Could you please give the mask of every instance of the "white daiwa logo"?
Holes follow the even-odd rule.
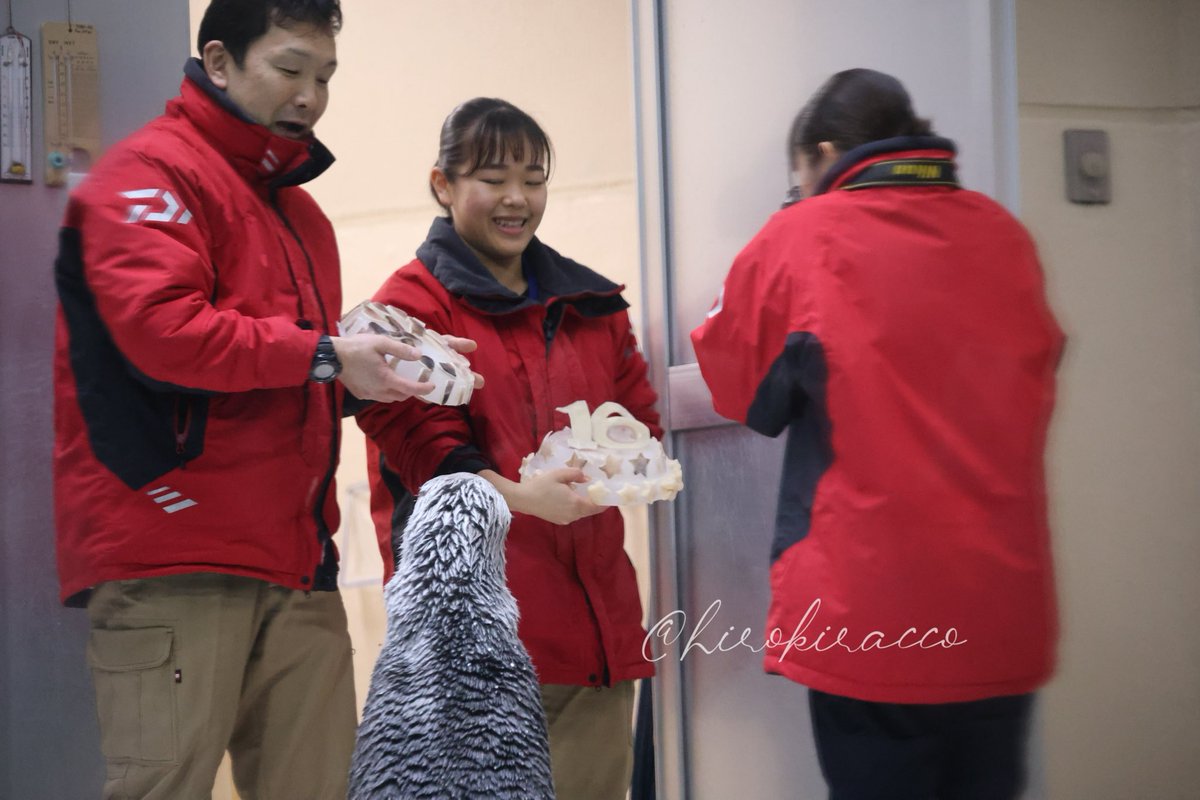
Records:
[[[182,225],[188,224],[192,217],[191,213],[181,205],[170,191],[162,189],[140,189],[122,192],[121,196],[133,200],[161,201],[157,202],[135,203],[130,205],[126,223],[145,222],[172,222]]]

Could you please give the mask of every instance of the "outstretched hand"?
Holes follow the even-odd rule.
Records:
[[[450,347],[460,354],[465,354],[473,352],[477,349],[477,344],[474,340],[467,338],[448,335],[443,335],[443,338]],[[484,383],[484,378],[478,373],[472,371],[472,375],[474,380],[474,389],[477,390],[483,387]]]
[[[392,370],[385,357],[389,355],[402,360],[416,361],[420,354],[416,349],[388,336],[377,334],[359,334],[347,337],[330,337],[342,369],[339,379],[352,394],[360,399],[384,402],[392,402],[427,393],[434,388],[434,383],[413,381],[401,377]]]
[[[491,482],[501,492],[512,511],[529,514],[558,525],[566,525],[588,516],[601,513],[605,508],[576,493],[572,488],[572,484],[585,481],[586,477],[581,469],[563,467],[547,471],[540,475],[517,483],[503,477],[491,470],[483,470],[478,474]]]

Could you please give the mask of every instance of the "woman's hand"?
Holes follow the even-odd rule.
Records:
[[[472,339],[449,335],[443,335],[443,338],[449,346],[459,354],[465,354],[473,352],[477,349],[477,343]],[[473,389],[477,390],[483,387],[484,383],[484,379],[482,375],[473,371],[472,372],[474,383]]]
[[[587,480],[581,469],[564,467],[544,472],[538,476],[518,483],[505,478],[492,470],[483,470],[478,474],[493,484],[505,499],[512,511],[529,514],[554,524],[567,525],[585,517],[600,513],[606,509],[575,493],[570,485]]]

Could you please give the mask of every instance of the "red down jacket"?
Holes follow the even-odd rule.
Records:
[[[168,103],[166,113],[108,151],[69,200],[55,272],[60,298],[55,365],[56,404],[54,461],[58,564],[62,599],[72,606],[86,601],[87,590],[102,581],[201,571],[246,575],[297,589],[336,587],[336,555],[328,535],[338,524],[333,477],[339,443],[340,388],[306,381],[317,340],[341,312],[339,265],[332,227],[307,193],[295,185],[318,175],[333,159],[317,141],[288,141],[247,120],[211,84],[193,59],[178,97]]]
[[[1043,464],[1043,454],[1062,336],[1045,302],[1041,269],[1030,236],[997,202],[955,185],[952,143],[926,137],[873,143],[844,156],[825,179],[827,190],[775,214],[735,260],[713,312],[691,336],[717,411],[770,436],[789,430],[770,572],[772,596],[767,623],[766,669],[824,692],[879,702],[939,703],[1029,692],[1047,680],[1053,669],[1056,619]]]
[[[618,401],[660,437],[655,400],[618,286],[534,240],[524,253],[524,267],[541,300],[516,295],[500,286],[457,235],[448,219],[438,218],[413,262],[394,273],[373,299],[404,309],[436,331],[472,338],[479,346],[468,358],[487,383],[463,409],[415,402],[373,406],[357,417],[368,437],[373,516],[388,578],[393,572],[393,531],[398,537],[411,509],[412,495],[433,475],[490,468],[515,481],[522,458],[536,449],[545,435],[568,424],[566,416],[554,409],[582,399],[593,409],[605,401]],[[641,656],[644,631],[635,573],[623,547],[623,519],[613,508],[563,527],[523,514],[515,514],[506,542],[507,580],[520,608],[519,636],[529,651],[542,684],[604,685],[653,674],[652,665]]]

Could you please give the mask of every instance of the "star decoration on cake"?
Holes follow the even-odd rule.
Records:
[[[571,468],[582,469],[587,466],[588,460],[579,453],[577,452],[572,452],[570,459],[566,462],[566,466]]]
[[[622,460],[613,453],[605,459],[604,463],[600,466],[600,470],[609,478],[613,478],[621,472]]]
[[[637,475],[647,476],[646,470],[650,460],[640,453],[639,452],[638,456],[631,460],[631,464],[633,468],[633,473]]]

